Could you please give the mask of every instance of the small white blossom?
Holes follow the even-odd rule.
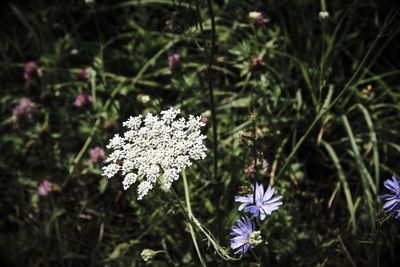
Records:
[[[250,19],[256,20],[259,19],[260,16],[262,16],[262,13],[261,12],[253,11],[252,12],[248,12],[250,13],[248,14]]]
[[[124,174],[123,186],[126,191],[134,183],[139,182],[138,189],[138,199],[142,199],[155,185],[159,180],[165,188],[169,189],[172,184],[172,182],[179,179],[179,173],[187,167],[191,166],[194,160],[205,159],[205,155],[206,148],[202,141],[207,137],[201,134],[201,128],[205,125],[201,120],[200,116],[196,117],[191,114],[188,119],[176,117],[181,113],[179,109],[170,108],[169,110],[162,111],[160,116],[154,115],[150,113],[145,116],[130,117],[123,125],[127,130],[122,137],[117,134],[110,141],[106,148],[113,150],[106,160],[107,165],[103,167],[103,175],[110,178],[119,173]]]

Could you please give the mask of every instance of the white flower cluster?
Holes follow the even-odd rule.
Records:
[[[111,178],[119,172],[125,177],[123,181],[123,186],[125,190],[132,184],[139,181],[138,190],[138,199],[141,199],[154,187],[158,179],[166,188],[170,188],[173,181],[179,179],[179,173],[187,167],[192,165],[192,161],[205,158],[205,154],[206,148],[202,141],[207,137],[201,134],[200,128],[205,125],[201,120],[200,116],[196,117],[190,114],[188,121],[184,118],[176,118],[181,113],[179,109],[170,108],[169,110],[162,111],[160,116],[155,116],[150,113],[143,117],[140,115],[136,117],[131,117],[122,125],[128,129],[122,138],[118,133],[112,138],[106,148],[113,150],[106,160],[107,165],[103,167],[103,175]]]

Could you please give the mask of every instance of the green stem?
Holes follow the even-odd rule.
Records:
[[[325,109],[324,107],[320,110],[315,118],[311,124],[308,128],[306,132],[297,143],[289,155],[286,159],[276,177],[276,178],[280,177],[285,170],[292,158],[299,148],[304,142],[311,132],[319,120],[331,109],[347,90],[352,84],[355,79],[361,70],[361,69],[365,64],[366,61],[375,47],[378,41],[381,37],[385,28],[388,26],[386,24],[370,46],[364,57],[361,62],[352,76],[339,93],[329,105]]]
[[[256,206],[256,195],[257,177],[257,156],[256,139],[256,122],[254,117],[253,122],[253,145],[254,163],[253,174],[254,184],[253,201]]]
[[[199,245],[198,245],[194,229],[192,225],[193,217],[194,217],[192,211],[191,207],[189,190],[187,181],[186,176],[185,170],[182,171],[182,172],[184,187],[185,194],[185,198],[187,209],[188,216],[190,221],[189,224],[188,224],[192,239],[194,245],[198,256],[202,266],[205,267],[206,265],[205,261],[204,260],[200,251]]]

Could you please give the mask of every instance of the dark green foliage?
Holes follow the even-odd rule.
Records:
[[[202,254],[209,266],[393,266],[399,259],[399,222],[383,213],[378,195],[385,193],[382,181],[400,173],[399,161],[400,151],[400,48],[399,44],[400,16],[395,1],[328,1],[327,6],[330,16],[325,22],[317,18],[322,4],[318,1],[248,1],[238,0],[212,1],[216,27],[215,48],[211,39],[212,25],[207,1],[151,0],[115,1],[37,1],[6,1],[0,4],[0,93],[0,266],[200,266],[180,203],[173,195],[158,188],[141,201],[137,201],[135,186],[124,192],[119,177],[108,180],[101,176],[101,165],[90,162],[89,149],[97,146],[104,147],[128,117],[151,112],[156,113],[171,106],[181,108],[184,114],[202,115],[208,120],[206,128],[208,157],[187,170],[193,213],[216,237],[221,245],[228,248],[230,228],[239,215],[234,199],[241,186],[251,184],[244,171],[254,160],[252,148],[239,142],[239,131],[253,131],[248,116],[252,107],[257,110],[257,150],[269,163],[269,170],[259,178],[264,184],[273,183],[278,193],[284,196],[284,205],[259,226],[269,245],[257,248],[239,261],[226,262],[219,257],[202,233],[197,233]],[[208,81],[209,77],[215,94],[218,125],[218,178],[213,179],[212,122]],[[11,111],[25,95],[37,105],[32,121],[14,123]],[[25,63],[35,59],[44,76],[25,81],[23,75]],[[89,93],[94,97],[92,105],[80,108],[73,105],[79,93]],[[262,11],[266,19],[264,26],[251,25],[248,16],[249,11]],[[51,180],[54,190],[45,197],[38,195],[37,188],[42,180]],[[150,263],[145,263],[140,255],[143,249],[161,250]],[[168,66],[168,54],[181,54],[181,64],[172,70]],[[183,183],[179,180],[173,184],[174,191],[184,201]],[[89,79],[76,78],[82,68],[89,71]],[[212,50],[214,56],[210,72],[206,71]],[[150,96],[150,102],[142,101],[143,94]]]

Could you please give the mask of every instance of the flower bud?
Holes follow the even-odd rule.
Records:
[[[137,96],[137,100],[139,103],[146,104],[151,101],[151,97],[148,95],[144,94],[140,94],[138,95]]]
[[[329,12],[325,11],[320,11],[318,16],[319,16],[320,21],[326,21],[329,17]]]
[[[251,12],[249,12],[249,18],[253,25],[260,26],[262,26],[264,23],[265,19],[262,13],[261,12],[253,11]]]
[[[141,258],[142,256],[143,261],[147,262],[152,260],[157,253],[158,252],[151,249],[144,249],[141,253]]]

